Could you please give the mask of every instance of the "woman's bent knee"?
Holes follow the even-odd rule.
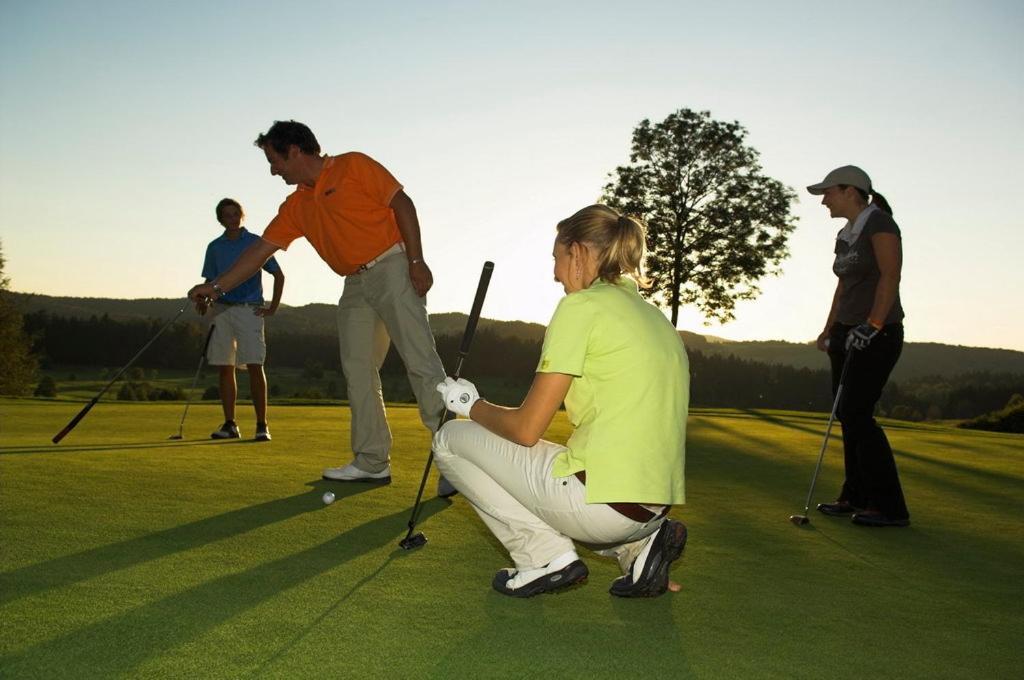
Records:
[[[470,420],[452,420],[441,427],[433,437],[433,450],[436,456],[458,456],[467,442],[466,434],[473,430],[482,429],[479,425]]]

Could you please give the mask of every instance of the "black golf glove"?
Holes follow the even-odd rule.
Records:
[[[849,331],[846,338],[845,347],[847,351],[852,347],[857,350],[863,350],[868,347],[872,340],[881,330],[868,323],[862,323]]]

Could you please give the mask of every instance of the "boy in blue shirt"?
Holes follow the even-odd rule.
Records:
[[[214,328],[207,354],[208,364],[219,367],[219,386],[225,421],[221,428],[211,434],[214,439],[238,438],[240,434],[234,419],[237,390],[235,367],[244,364],[248,368],[251,395],[257,420],[255,436],[256,441],[267,441],[271,439],[267,423],[267,383],[263,368],[266,356],[264,318],[274,314],[279,305],[284,285],[284,274],[275,259],[271,257],[262,268],[274,277],[272,302],[265,308],[260,271],[212,303]],[[216,206],[216,217],[226,232],[208,244],[202,274],[207,282],[213,281],[218,275],[228,270],[251,243],[260,238],[240,226],[244,215],[239,202],[225,197]],[[208,301],[196,303],[196,311],[204,315],[212,304]]]

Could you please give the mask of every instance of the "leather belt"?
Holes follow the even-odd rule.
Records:
[[[405,252],[405,248],[404,243],[400,241],[389,248],[375,258],[357,268],[354,274],[359,274],[372,268],[381,261],[390,256],[401,252]]]
[[[667,506],[659,513],[655,513],[638,503],[630,503],[621,502],[617,503],[607,503],[607,505],[620,514],[635,522],[646,523],[663,516],[668,512],[671,506]],[[580,480],[581,483],[586,484],[586,473],[584,469],[575,473],[575,477]]]

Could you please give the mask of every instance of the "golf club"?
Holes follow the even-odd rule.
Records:
[[[183,425],[189,409],[192,394],[196,388],[197,382],[204,363],[206,359],[207,352],[215,325],[211,324],[207,335],[205,341],[196,372],[193,379],[190,390],[187,396],[184,411],[179,424],[179,429],[176,435],[172,435],[167,439],[176,440],[181,440],[183,437]]]
[[[186,301],[173,318],[169,321],[134,355],[100,391],[65,427],[51,439],[54,444],[59,443],[86,415],[98,401],[101,397],[154,342],[183,314],[189,303]]]
[[[792,514],[789,519],[794,525],[801,526],[809,523],[808,513],[817,479],[819,474],[823,458],[827,445],[842,393],[847,370],[854,351],[851,347],[847,352],[843,365],[827,427],[810,485],[803,514]]]
[[[468,355],[471,343],[475,332],[494,266],[493,262],[488,261],[484,263],[474,301],[466,325],[460,346],[456,368],[453,376],[455,380],[459,379],[463,363]],[[427,459],[425,468],[408,525],[408,531],[404,539],[400,541],[399,546],[406,551],[423,546],[428,541],[422,532],[413,534],[418,518],[421,500],[434,455],[432,448]],[[437,430],[455,415],[445,408],[441,415]]]

